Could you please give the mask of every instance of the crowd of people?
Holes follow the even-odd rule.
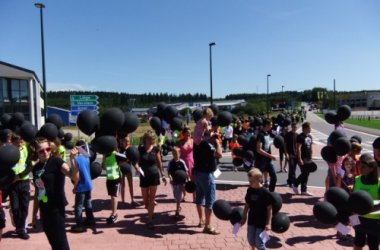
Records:
[[[103,156],[101,164],[106,173],[106,188],[111,204],[111,212],[106,221],[110,225],[118,220],[117,203],[121,189],[121,200],[125,202],[126,177],[128,184],[131,203],[135,208],[141,205],[135,201],[132,179],[132,170],[125,173],[121,172],[121,167],[132,166],[138,175],[143,204],[148,212],[145,221],[148,229],[155,230],[154,216],[157,188],[162,182],[165,186],[170,183],[175,201],[175,218],[179,220],[184,218],[181,214],[181,202],[185,200],[187,195],[183,183],[176,183],[175,174],[178,170],[186,172],[186,181],[193,181],[196,185],[196,191],[191,194],[199,220],[198,227],[202,228],[205,234],[217,235],[221,233],[212,224],[212,210],[216,197],[215,172],[223,152],[231,151],[232,159],[240,156],[235,155],[235,148],[241,148],[238,137],[244,135],[247,141],[254,137],[254,143],[248,143],[245,150],[251,150],[254,155],[253,159],[243,159],[242,164],[248,175],[249,185],[245,199],[246,203],[241,224],[248,222],[247,237],[252,248],[265,249],[265,245],[260,234],[266,230],[270,230],[271,206],[269,193],[275,191],[277,180],[277,173],[272,162],[277,160],[270,149],[274,136],[283,135],[284,145],[279,148],[280,158],[280,172],[288,172],[287,183],[294,193],[307,196],[314,196],[307,189],[308,179],[310,172],[305,166],[313,159],[313,139],[311,135],[311,125],[308,121],[301,123],[301,133],[297,132],[300,121],[294,115],[289,126],[280,126],[275,119],[262,118],[259,126],[252,126],[252,120],[238,118],[231,124],[221,129],[211,121],[215,115],[210,107],[203,110],[203,117],[197,121],[193,132],[186,125],[181,132],[180,138],[172,149],[173,158],[168,164],[167,175],[164,171],[161,146],[155,132],[151,129],[145,132],[138,147],[139,159],[136,163],[125,157],[126,151],[131,145],[129,135],[119,136],[117,148],[111,153]],[[53,249],[70,249],[67,239],[65,227],[65,207],[67,203],[64,190],[66,176],[71,179],[75,201],[74,209],[75,223],[71,230],[75,232],[84,232],[86,227],[96,227],[91,198],[93,186],[90,171],[90,161],[88,155],[88,144],[83,140],[78,140],[75,147],[70,152],[70,156],[68,162],[59,141],[50,141],[44,138],[37,138],[27,146],[20,136],[9,131],[1,133],[1,144],[11,143],[20,149],[20,160],[13,169],[16,177],[10,186],[0,190],[0,199],[5,202],[9,195],[10,211],[17,235],[24,240],[28,240],[27,223],[30,189],[29,173],[32,173],[35,193],[32,217],[32,226],[38,226],[38,210],[42,227]],[[380,200],[380,183],[378,173],[380,158],[380,139],[374,142],[374,157],[365,154],[361,155],[361,141],[352,139],[351,151],[346,155],[340,157],[336,163],[328,163],[329,167],[326,179],[326,190],[333,186],[339,186],[350,192],[369,189],[374,200]],[[354,247],[359,250],[367,242],[371,249],[378,249],[379,239],[370,234],[355,231]],[[360,217],[363,223],[377,223],[380,219],[379,208],[375,206],[375,211]],[[4,212],[0,206],[0,234],[5,225]],[[344,129],[342,124],[337,124],[336,129]],[[297,165],[300,169],[300,176],[296,176]],[[87,218],[82,218],[83,209]],[[232,168],[237,171],[237,165]]]

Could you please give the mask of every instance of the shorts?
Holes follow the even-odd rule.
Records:
[[[264,230],[263,228],[259,228],[253,225],[248,225],[247,230],[247,237],[248,241],[251,246],[255,246],[258,250],[263,250],[265,249],[265,245],[260,236],[260,235]]]
[[[364,231],[364,232],[357,227],[354,227],[355,230],[354,245],[360,247],[364,247],[367,241],[367,243],[369,247],[369,249],[378,249],[379,243],[379,236],[375,234],[369,234]],[[359,216],[360,222],[360,226],[365,227],[370,231],[375,232],[379,230],[380,228],[380,220],[378,219],[371,219],[360,217]]]
[[[0,208],[0,229],[6,228],[5,227],[5,222],[6,222],[4,210],[1,206]]]
[[[146,188],[152,186],[156,186],[160,185],[160,177],[159,173],[155,173],[157,174],[153,174],[144,176],[140,175],[140,187],[142,188]]]
[[[180,202],[182,199],[183,189],[183,185],[172,185],[173,191],[173,195],[176,201],[176,202]]]
[[[108,195],[113,197],[117,197],[119,195],[120,187],[120,179],[115,179],[117,180],[107,180],[106,183]]]
[[[207,208],[211,210],[214,202],[215,202],[216,198],[216,189],[215,178],[212,173],[208,173],[197,171],[194,172],[194,173],[196,185],[196,204],[201,205],[203,205]]]

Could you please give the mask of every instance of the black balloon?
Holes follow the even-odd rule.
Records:
[[[0,168],[3,169],[11,168],[19,161],[20,157],[20,151],[17,147],[12,144],[5,144],[5,145],[0,147]]]
[[[349,193],[345,190],[343,188],[337,187],[330,187],[326,192],[325,196],[326,200],[327,201],[334,205],[334,207],[336,207],[338,211],[348,211],[348,205]]]
[[[218,126],[217,117],[218,116],[213,116],[210,121],[212,126],[215,127],[213,126]]]
[[[153,130],[158,131],[160,131],[162,126],[161,123],[161,119],[159,117],[155,116],[154,116],[149,120],[150,126],[151,126]]]
[[[109,109],[104,113],[103,114],[100,119],[100,128],[105,134],[114,135],[115,135],[118,130],[123,126],[125,120],[125,116],[122,110],[114,107]]]
[[[254,154],[252,150],[248,150],[244,152],[244,158],[250,161],[254,160]]]
[[[165,115],[165,110],[168,105],[167,105],[164,103],[159,103],[157,106],[157,110],[156,114],[160,119],[164,119]]]
[[[213,205],[212,209],[215,215],[218,219],[225,220],[229,220],[230,215],[232,211],[232,207],[231,206],[227,201],[223,200],[219,199],[221,200],[216,200]]]
[[[343,106],[338,107],[337,112],[337,117],[339,121],[343,121],[349,118],[351,114],[351,110],[350,106],[346,105],[341,105]]]
[[[17,112],[13,114],[9,122],[9,124],[8,124],[10,129],[14,130],[18,127],[20,127],[25,120],[24,114],[20,112]]]
[[[175,171],[172,177],[173,177],[173,181],[174,185],[181,185],[186,183],[187,175],[186,171],[180,169]]]
[[[338,212],[336,208],[329,202],[325,201],[320,201],[316,203],[313,208],[313,213],[317,220],[324,224],[331,225],[335,225],[337,222],[337,216]]]
[[[125,112],[124,115],[124,122],[120,130],[121,131],[127,134],[134,132],[138,127],[140,123],[138,118],[137,115],[131,112]]]
[[[231,125],[232,119],[232,114],[230,112],[226,111],[224,111],[220,112],[217,116],[217,121],[218,125],[224,127],[229,125],[230,123]]]
[[[241,134],[240,136],[239,134],[237,141],[238,139],[238,142],[241,146],[246,147],[248,145],[249,141],[246,136],[245,136]]]
[[[270,194],[272,197],[272,203],[271,201],[272,209],[272,214],[274,215],[278,213],[282,207],[282,199],[281,195],[275,192],[270,192]]]
[[[239,147],[237,147],[233,149],[233,152],[235,156],[240,157],[244,157],[245,151],[244,152],[243,148]]]
[[[203,111],[200,109],[195,109],[192,114],[193,116],[194,121],[196,122],[202,118],[203,116]]]
[[[139,161],[140,157],[140,155],[139,151],[136,147],[132,146],[130,147],[128,147],[126,151],[126,155],[128,160],[133,164],[134,164]]]
[[[57,114],[51,114],[51,116],[50,114],[46,120],[46,122],[52,123],[57,126],[58,130],[59,129],[63,126],[63,121],[61,117]]]
[[[0,170],[0,189],[5,189],[9,188],[10,185],[14,182],[15,178],[15,172],[10,168],[5,168]]]
[[[89,156],[90,162],[94,162],[96,160],[97,154],[95,150],[93,149],[91,145],[87,145],[88,147],[88,149],[90,157]]]
[[[244,209],[241,207],[234,207],[231,212],[230,215],[229,220],[232,225],[236,225],[235,224],[240,222],[241,221],[243,217],[243,213]]]
[[[9,123],[12,117],[11,115],[5,113],[5,114],[2,115],[0,119],[2,127],[4,128],[8,128],[9,127]]]
[[[99,129],[99,127],[100,123],[99,118],[96,112],[91,110],[84,110],[78,115],[77,120],[77,125],[80,130],[81,131],[85,134],[89,136]]]
[[[285,127],[290,125],[292,122],[290,117],[286,117],[284,120],[283,124]]]
[[[212,104],[208,107],[214,112],[212,113],[216,116],[217,115],[219,111],[219,107],[215,104]]]
[[[64,136],[64,141],[71,141],[73,137],[72,133],[68,132],[69,133],[65,133]]]
[[[302,166],[307,172],[312,173],[310,172],[315,172],[317,169],[317,165],[314,161],[310,160],[311,161],[305,161],[303,166]]]
[[[329,163],[336,163],[337,161],[337,156],[333,147],[331,146],[326,146],[321,149],[321,155],[323,159],[324,160]]]
[[[35,137],[38,131],[36,127],[32,124],[30,123],[26,123],[24,122],[22,126],[20,128],[20,135],[24,141],[29,142],[31,142]]]
[[[357,214],[362,215],[366,214],[372,211],[374,206],[373,200],[370,194],[367,192],[363,190],[358,190],[360,191],[355,191],[350,194],[349,197],[348,201],[348,205],[352,212]]]
[[[102,168],[100,163],[95,161],[93,161],[90,166],[90,174],[92,179],[96,179],[97,178],[101,175],[102,171]]]
[[[178,115],[178,110],[173,106],[167,106],[164,111],[164,116],[166,121],[170,123],[172,120],[172,119]]]
[[[235,157],[232,161],[233,165],[237,167],[238,166],[240,166],[244,163],[242,158],[238,157]]]
[[[132,172],[132,166],[129,164],[125,162],[123,162],[119,164],[119,166],[121,171],[124,175],[131,174]]]
[[[173,130],[182,130],[182,119],[178,117],[174,117],[171,121],[170,124],[170,128]]]
[[[337,114],[334,112],[330,111],[331,112],[327,112],[325,115],[325,119],[327,123],[332,124],[336,124],[338,121]]]
[[[91,144],[94,150],[97,152],[101,154],[107,155],[111,153],[116,149],[117,145],[117,141],[115,137],[114,136],[110,136],[106,135],[104,136],[94,137],[96,138],[92,140]]]
[[[50,123],[45,123],[40,129],[38,132],[38,136],[42,136],[51,141],[53,141],[57,138],[58,134],[58,129],[54,124]]]
[[[337,218],[338,222],[339,222],[345,225],[348,225],[350,221],[349,218],[351,215],[351,213],[343,211],[340,211],[338,210]]]
[[[64,133],[65,134],[64,130],[62,128],[58,130],[58,134],[57,137],[61,139],[65,138],[64,137]]]
[[[360,145],[362,141],[362,139],[359,135],[355,135],[350,138],[350,142],[357,141]]]
[[[338,156],[342,156],[348,154],[350,152],[351,148],[351,144],[349,140],[345,137],[341,137],[337,139],[333,145],[336,153]]]
[[[335,131],[331,132],[328,138],[330,144],[333,145],[334,145],[337,139],[339,138],[346,137],[346,136],[343,131],[339,130],[333,130]]]
[[[271,224],[271,230],[276,233],[283,233],[287,231],[289,229],[290,225],[290,220],[288,216],[284,213],[277,213],[272,217]]]
[[[275,136],[275,137],[273,141],[274,146],[279,149],[283,149],[285,144],[284,142],[284,138],[280,135],[279,135]]]
[[[187,181],[185,184],[185,188],[186,192],[190,193],[194,193],[196,190],[196,185],[194,181]]]
[[[64,147],[69,150],[72,150],[75,146],[73,142],[71,141],[65,141],[64,143]]]

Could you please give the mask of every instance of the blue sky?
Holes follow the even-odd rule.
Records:
[[[270,92],[280,92],[283,84],[285,90],[303,90],[315,87],[333,88],[333,79],[336,79],[336,88],[340,91],[380,89],[380,1],[376,0],[221,0],[115,0],[109,1],[91,0],[44,0],[44,25],[47,90],[69,90],[112,91],[134,93],[162,92],[173,93],[204,93],[209,95],[209,42],[217,43],[212,49],[214,98],[221,98],[230,93],[266,93],[266,75],[270,74]],[[23,0],[0,0],[0,60],[33,70],[42,80],[39,11],[34,5],[35,1]]]

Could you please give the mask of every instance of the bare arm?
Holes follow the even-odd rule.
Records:
[[[262,142],[259,141],[258,143],[257,141],[256,148],[257,153],[265,157],[269,158],[273,160],[277,160],[275,159],[277,158],[272,155],[268,153],[262,149]]]
[[[249,205],[247,204],[246,203],[244,208],[242,220],[240,222],[241,226],[242,226],[246,223],[247,219],[247,217],[249,209]]]
[[[165,185],[167,184],[167,183],[164,173],[163,169],[163,165],[161,156],[161,152],[159,150],[156,154],[156,162],[157,164],[162,177],[162,179]]]
[[[268,230],[272,229],[271,228],[272,212],[272,205],[269,205],[267,208],[267,216],[266,225],[265,229]]]
[[[298,163],[300,165],[304,165],[304,163],[302,159],[301,153],[301,149],[302,145],[301,143],[297,143],[296,146],[297,151]]]
[[[79,177],[79,172],[78,167],[76,163],[75,158],[78,153],[77,149],[75,147],[71,152],[70,157],[71,167],[65,162],[62,164],[61,169],[62,173],[66,175],[68,177],[72,179],[75,184],[78,181]]]

